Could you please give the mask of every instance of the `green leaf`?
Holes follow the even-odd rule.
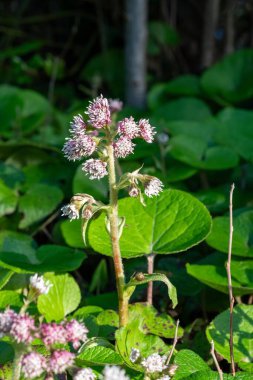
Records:
[[[158,197],[150,199],[146,199],[146,208],[137,199],[129,198],[119,200],[119,215],[126,217],[126,223],[120,241],[122,257],[129,258],[140,256],[151,253],[165,254],[183,251],[197,244],[204,239],[209,232],[211,225],[211,218],[205,206],[192,196],[184,192],[177,190],[166,190]],[[106,255],[111,255],[111,242],[104,223],[104,213],[96,219],[92,220],[88,228],[88,241],[92,248],[96,251]]]
[[[24,181],[25,177],[23,172],[17,168],[11,165],[7,165],[6,163],[0,163],[0,177],[6,185],[7,186],[10,188],[16,188]]]
[[[220,377],[218,373],[213,371],[208,370],[206,371],[200,371],[188,376],[183,378],[185,380],[220,380]],[[251,380],[251,377],[246,373],[239,372],[234,376],[228,374],[224,374],[223,372],[223,380]]]
[[[140,351],[142,357],[147,357],[153,353],[158,352],[161,354],[169,354],[169,347],[158,337],[154,335],[146,335],[142,332],[140,327],[141,321],[137,319],[127,324],[127,326],[123,327],[116,331],[116,348],[119,353],[129,367],[143,372],[143,368],[139,365],[131,362],[130,360],[130,356],[132,348],[138,348]]]
[[[253,257],[253,243],[252,239],[253,219],[253,211],[246,211],[233,218],[233,224],[234,228],[233,235],[232,254],[235,255],[247,257]],[[229,230],[229,217],[223,216],[225,217],[217,217],[213,219],[213,227],[211,232],[207,239],[207,243],[212,247],[222,252],[226,253],[228,252]]]
[[[14,291],[5,290],[1,290],[3,291],[0,291],[0,309],[4,309],[8,306],[12,306],[21,307],[22,305],[22,300],[20,294]]]
[[[194,277],[205,284],[215,289],[224,293],[228,293],[228,284],[227,275],[225,267],[225,262],[227,261],[227,257],[221,253],[217,252],[210,255],[196,263],[192,264],[187,264],[187,272]],[[231,266],[232,280],[233,290],[233,294],[237,296],[241,296],[247,294],[253,294],[253,261],[241,261],[238,257],[232,259]]]
[[[105,201],[107,200],[108,190],[108,182],[107,178],[104,178],[98,181],[99,180],[94,180],[92,181],[87,177],[82,169],[82,165],[80,165],[77,169],[75,175],[73,179],[73,186],[72,184],[73,192],[74,194],[79,193],[86,193],[94,197],[96,200]]]
[[[20,228],[26,228],[36,222],[40,221],[54,211],[59,204],[63,198],[63,194],[61,190],[57,187],[44,184],[37,184],[32,187],[27,191],[25,195],[21,197],[19,204],[19,211],[24,214],[24,216],[19,225]]]
[[[106,365],[110,364],[119,365],[124,363],[120,355],[116,352],[115,352],[114,348],[110,343],[105,340],[101,338],[93,338],[85,343],[82,347],[80,353],[77,358],[77,364],[96,365]]]
[[[174,364],[178,365],[178,368],[173,379],[176,380],[184,379],[188,376],[199,371],[204,371],[211,372],[210,368],[208,366],[202,358],[194,352],[190,350],[186,349],[182,349],[184,350],[179,351],[175,356]]]
[[[228,56],[204,72],[204,73],[201,79],[201,84],[204,90],[210,97],[218,102],[218,103],[223,105],[227,103],[236,103],[253,97],[253,53],[252,49],[242,49]]]
[[[9,343],[1,341],[0,344],[0,363],[1,367],[2,367],[2,365],[8,362],[13,360],[14,356],[14,350],[12,346]],[[0,377],[0,378],[3,378],[4,380],[7,378],[5,377]],[[0,376],[2,375],[1,372],[0,373]],[[0,371],[3,369],[1,368],[0,370]]]
[[[74,311],[78,306],[81,300],[81,295],[80,290],[77,284],[73,278],[67,274],[63,275],[58,275],[48,274],[44,276],[53,284],[48,293],[43,295],[39,296],[38,301],[38,310],[46,319],[49,322],[53,320],[58,321],[62,320],[65,316]]]
[[[253,112],[246,110],[230,108],[226,108],[218,114],[219,127],[216,132],[216,140],[222,145],[228,146],[236,152],[242,157],[246,160],[253,162],[253,132],[252,128],[253,118]]]
[[[2,180],[0,180],[0,217],[4,215],[10,214],[14,212],[17,204],[18,198],[18,197],[15,191],[6,186]]]
[[[234,346],[233,344],[235,363],[251,363],[253,355],[252,337],[253,331],[253,306],[240,304],[235,307],[233,313],[233,338]],[[215,350],[229,362],[230,362],[230,348],[229,344],[230,330],[229,326],[230,316],[229,310],[226,310],[217,316],[208,327],[206,331],[207,337],[209,341],[214,340]]]
[[[141,321],[139,328],[146,334],[151,334],[166,338],[174,338],[175,334],[176,326],[175,322],[169,314],[163,313],[159,314],[159,313],[152,305],[140,303],[137,303],[129,305],[129,322],[137,320]],[[179,325],[178,332],[178,336],[179,338],[183,336],[183,330]]]
[[[0,268],[0,289],[2,289],[8,282],[11,278],[13,275],[15,273],[6,269]],[[0,265],[1,267],[1,262]]]
[[[99,313],[104,310],[100,307],[96,306],[85,306],[76,310],[74,314],[74,317],[80,319],[78,318],[83,318],[87,316],[88,315],[99,314]]]
[[[104,290],[108,283],[108,273],[107,269],[106,260],[104,259],[102,259],[98,265],[93,273],[91,281],[89,288],[89,292],[92,292],[96,290],[99,292],[102,290]]]
[[[34,239],[33,240],[30,236],[23,233],[16,232],[7,230],[4,230],[0,232],[0,250],[3,251],[8,252],[27,253],[27,255],[33,255],[35,251],[37,245]]]
[[[77,248],[84,248],[84,243],[82,235],[82,223],[81,219],[74,220],[70,222],[69,219],[68,219],[61,222],[60,227],[63,237],[65,241],[69,246]]]
[[[137,280],[134,276],[126,285],[126,287],[129,288],[133,287],[133,291],[137,285],[145,284],[151,281],[160,281],[166,284],[168,289],[168,295],[172,302],[173,308],[175,308],[178,302],[177,297],[177,293],[176,289],[173,285],[169,280],[166,275],[159,273],[155,273],[151,274],[143,274],[144,279],[140,280]]]
[[[10,251],[4,251],[0,252],[0,265],[4,266],[11,269],[16,272],[30,272],[34,273],[39,272],[61,272],[72,271],[79,268],[86,255],[80,251],[76,251],[70,248],[62,246],[52,245],[45,245],[39,247],[37,251],[29,252],[22,250],[22,252],[18,252],[12,251],[10,256]]]

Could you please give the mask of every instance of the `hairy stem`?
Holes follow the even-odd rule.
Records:
[[[21,361],[23,353],[23,350],[18,347],[15,350],[15,355],[12,368],[12,380],[18,380],[20,379],[21,371]]]
[[[148,274],[153,274],[154,270],[154,264],[155,254],[151,253],[152,254],[147,255],[148,267]],[[151,306],[153,303],[153,281],[151,281],[148,283],[147,294],[147,301]]]
[[[107,145],[108,159],[109,188],[110,190],[110,206],[109,215],[110,231],[114,265],[116,279],[117,293],[118,291],[119,312],[120,326],[126,326],[128,319],[128,299],[124,293],[125,283],[125,279],[123,266],[120,249],[119,243],[118,220],[118,192],[116,186],[115,162],[114,157],[114,152],[111,140],[108,146]]]
[[[230,307],[230,338],[229,342],[230,350],[230,355],[231,365],[232,375],[235,376],[235,366],[233,348],[233,311],[234,301],[232,285],[231,272],[231,260],[232,252],[233,230],[233,198],[234,184],[232,184],[230,192],[230,201],[229,206],[230,224],[229,242],[228,253],[228,260],[226,264],[226,268],[228,281],[229,299]]]

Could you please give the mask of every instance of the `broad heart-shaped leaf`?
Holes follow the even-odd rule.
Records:
[[[77,358],[77,364],[82,365],[82,364],[89,365],[106,365],[111,364],[118,365],[123,364],[123,360],[121,356],[116,352],[112,344],[102,338],[93,338],[88,341],[83,345]]]
[[[167,126],[168,121],[182,120],[199,121],[203,121],[211,117],[211,112],[208,106],[202,101],[196,98],[186,97],[182,98],[168,102],[165,104],[157,108],[152,114],[151,119],[154,123],[154,124],[158,125],[162,127]]]
[[[242,157],[247,160],[253,162],[253,131],[252,127],[253,121],[253,112],[248,110],[237,109],[231,108],[226,108],[218,114],[219,127],[216,131],[216,139],[221,145],[225,145],[231,148],[236,152]]]
[[[13,275],[15,273],[11,271],[3,268],[0,268],[0,290],[6,285]],[[1,263],[0,265],[1,267]]]
[[[240,50],[228,56],[204,72],[201,80],[201,84],[204,90],[209,96],[220,104],[235,103],[253,97],[253,53],[252,49]]]
[[[34,223],[39,221],[48,215],[55,210],[55,209],[63,199],[63,194],[61,190],[57,187],[44,184],[38,184],[31,187],[21,198],[19,204],[19,211],[24,214],[24,218],[20,221],[19,228],[26,228]]]
[[[0,181],[0,217],[4,215],[10,214],[14,212],[17,204],[18,198],[18,197],[15,191],[6,186],[4,182],[1,179]]]
[[[82,248],[84,247],[84,243],[82,235],[82,223],[81,219],[74,220],[70,222],[69,219],[68,219],[61,222],[60,227],[63,237],[65,241],[69,246],[77,248]]]
[[[13,360],[14,356],[14,350],[12,346],[9,343],[2,341],[0,343],[0,364],[2,368],[2,365],[8,362]],[[7,380],[7,377],[2,377],[1,376],[3,376],[3,372],[2,374],[0,369],[0,377],[1,378],[5,380],[5,379]]]
[[[62,320],[65,316],[74,311],[78,306],[81,300],[81,295],[80,290],[77,284],[73,278],[69,274],[62,275],[58,275],[48,274],[44,276],[54,285],[50,289],[48,293],[43,295],[39,296],[38,301],[38,310],[46,319],[49,322],[53,320],[58,321]]]
[[[0,309],[4,309],[8,306],[13,306],[20,307],[22,306],[22,302],[21,295],[14,291],[5,290],[1,290],[3,291],[0,291]]]
[[[129,198],[124,198],[119,201],[119,216],[124,216],[126,221],[120,241],[122,257],[129,258],[140,256],[151,253],[165,254],[183,251],[198,243],[204,239],[209,232],[211,225],[211,218],[205,206],[192,196],[184,192],[177,190],[165,190],[160,196],[146,200],[146,208],[137,199]],[[99,217],[91,222],[88,228],[88,241],[92,248],[96,251],[106,255],[111,255],[111,245],[110,238],[105,226],[105,214],[101,214]]]
[[[129,290],[130,294],[135,290],[136,286],[148,283],[149,282],[159,281],[164,283],[167,285],[169,298],[172,300],[173,308],[175,308],[178,302],[176,289],[173,285],[169,280],[166,275],[159,273],[155,273],[151,274],[143,274],[143,279],[140,280],[135,277],[131,279],[130,280],[126,285],[126,286]]]
[[[252,360],[253,354],[252,335],[253,337],[253,306],[240,304],[235,307],[233,313],[233,326],[234,358],[236,363],[244,362],[249,364]],[[229,362],[230,362],[230,355],[229,340],[230,332],[229,326],[230,314],[228,309],[217,316],[211,323],[206,330],[206,334],[209,341],[214,340],[215,350]]]
[[[153,353],[165,354],[169,354],[169,347],[164,343],[162,339],[154,335],[146,335],[141,331],[140,327],[141,320],[136,319],[129,323],[124,327],[122,327],[116,331],[116,348],[126,364],[130,367],[137,370],[143,372],[143,368],[139,365],[131,362],[130,360],[130,356],[132,348],[138,348],[142,357],[147,357]]]
[[[220,380],[220,375],[216,372],[208,370],[204,371],[200,371],[196,372],[191,375],[184,377],[183,380]],[[223,380],[252,380],[251,374],[239,372],[234,376],[228,374],[224,374],[223,372]]]
[[[99,180],[90,180],[82,169],[82,165],[80,165],[77,169],[77,170],[73,179],[73,186],[72,184],[73,192],[74,194],[79,193],[86,193],[93,196],[96,200],[104,201],[107,199],[108,191],[108,182],[107,178],[104,178],[98,181]]]
[[[235,255],[247,257],[253,257],[253,242],[252,238],[253,222],[253,211],[246,211],[234,217],[233,222],[234,229],[233,234],[232,254]],[[213,219],[213,227],[211,232],[207,239],[207,243],[212,247],[222,252],[227,253],[228,251],[229,229],[229,217],[223,216],[225,217],[217,217]]]
[[[0,177],[6,185],[7,186],[11,188],[17,188],[20,184],[20,183],[24,181],[25,177],[23,172],[19,169],[14,166],[10,165],[8,165],[5,163],[0,163]]]
[[[173,378],[175,380],[185,379],[188,376],[194,373],[201,371],[211,371],[210,369],[203,359],[193,351],[186,349],[184,349],[180,351],[175,355],[174,364],[178,364],[178,368]]]
[[[224,293],[228,293],[228,284],[227,275],[225,267],[225,262],[227,261],[227,257],[219,252],[211,254],[198,262],[193,264],[187,264],[187,272],[201,282],[215,289]],[[253,294],[253,260],[248,261],[241,260],[237,257],[233,257],[231,264],[232,283],[233,289],[233,294],[237,296],[241,296],[247,294]]]
[[[72,271],[78,268],[86,256],[83,252],[73,250],[75,249],[62,246],[52,245],[45,245],[40,247],[36,250],[30,251],[22,250],[21,252],[9,251],[0,251],[0,266],[11,269],[15,272],[31,273],[44,272],[61,272]]]

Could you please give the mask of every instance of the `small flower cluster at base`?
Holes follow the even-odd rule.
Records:
[[[81,343],[87,341],[88,337],[87,336],[88,330],[84,324],[77,321],[78,320],[73,319],[65,324],[66,335],[67,337],[67,341],[72,343],[74,348],[74,349],[78,349],[80,347]]]
[[[133,144],[131,140],[127,137],[125,136],[121,136],[113,145],[114,149],[115,157],[120,158],[124,158],[130,154],[132,154],[134,149],[135,144]]]
[[[55,374],[61,374],[65,372],[67,368],[71,367],[73,365],[75,356],[74,354],[68,351],[64,350],[57,350],[52,353],[52,354],[49,361],[49,366],[51,371]]]
[[[168,366],[164,363],[166,363],[167,357],[165,356],[160,356],[159,354],[155,353],[145,358],[147,359],[143,359],[141,363],[144,368],[146,369],[147,373],[150,373],[161,372],[168,368]]]
[[[25,375],[23,376],[28,379],[33,379],[41,375],[45,371],[47,367],[46,358],[42,355],[36,352],[32,352],[27,354],[22,358],[21,368],[21,372]]]
[[[144,184],[144,191],[147,196],[150,197],[159,195],[160,191],[161,193],[163,189],[163,184],[158,178],[154,177],[153,178],[145,183]]]
[[[106,169],[107,165],[107,163],[98,159],[88,159],[82,166],[82,170],[85,171],[91,180],[96,179],[100,179],[107,175],[108,173]]]
[[[108,100],[101,95],[98,97],[93,101],[89,103],[91,104],[88,107],[86,114],[87,114],[89,118],[88,122],[95,128],[100,129],[111,123],[111,119],[110,108]]]
[[[34,333],[36,329],[35,324],[35,322],[33,318],[27,314],[22,314],[24,315],[17,314],[15,317],[10,330],[10,334],[14,339],[17,343],[23,343],[27,344],[32,342],[34,338]]]
[[[3,313],[0,313],[0,338],[4,337],[4,336],[10,332],[12,326],[15,319],[17,315],[13,310],[9,309],[6,309]]]
[[[94,373],[91,368],[84,368],[80,370],[74,375],[73,380],[95,380],[97,378],[95,374]]]
[[[130,378],[126,375],[125,370],[120,368],[120,367],[115,366],[111,366],[107,365],[104,369],[102,374],[103,374],[102,380],[130,380]]]
[[[50,281],[44,279],[43,276],[38,276],[40,275],[36,274],[31,277],[30,278],[30,286],[37,294],[38,295],[47,294],[52,286],[53,286]]]

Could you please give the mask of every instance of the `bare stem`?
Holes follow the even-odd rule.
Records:
[[[153,274],[154,270],[154,264],[155,254],[151,253],[152,254],[147,255],[148,267],[148,274]],[[147,301],[151,306],[153,303],[153,281],[151,281],[148,283],[147,294]]]
[[[230,337],[229,341],[230,351],[230,355],[231,365],[232,375],[235,376],[235,365],[234,361],[233,344],[233,311],[234,301],[232,285],[231,272],[231,260],[232,252],[233,230],[233,198],[234,184],[232,184],[230,192],[229,214],[230,226],[229,239],[228,256],[228,260],[226,264],[226,268],[228,281],[229,301],[230,305]]]
[[[217,359],[215,353],[214,343],[212,339],[211,344],[211,354],[213,358],[217,371],[218,371],[220,380],[223,380],[223,373],[220,367]]]
[[[118,291],[119,312],[120,326],[126,326],[128,319],[128,299],[124,293],[125,283],[125,279],[123,266],[120,249],[119,243],[118,222],[118,192],[116,188],[116,178],[115,169],[114,152],[112,143],[111,141],[107,147],[108,157],[108,172],[109,176],[110,198],[110,206],[109,215],[110,228],[111,240],[113,256],[114,266],[116,279],[117,293]]]
[[[178,332],[179,322],[181,321],[177,320],[176,325],[175,333],[172,347],[166,362],[166,365],[169,365],[171,359],[177,343],[178,337]]]
[[[22,367],[21,363],[23,352],[23,350],[18,347],[16,347],[15,350],[15,355],[12,367],[12,380],[18,380],[20,379],[21,371],[21,367]]]

